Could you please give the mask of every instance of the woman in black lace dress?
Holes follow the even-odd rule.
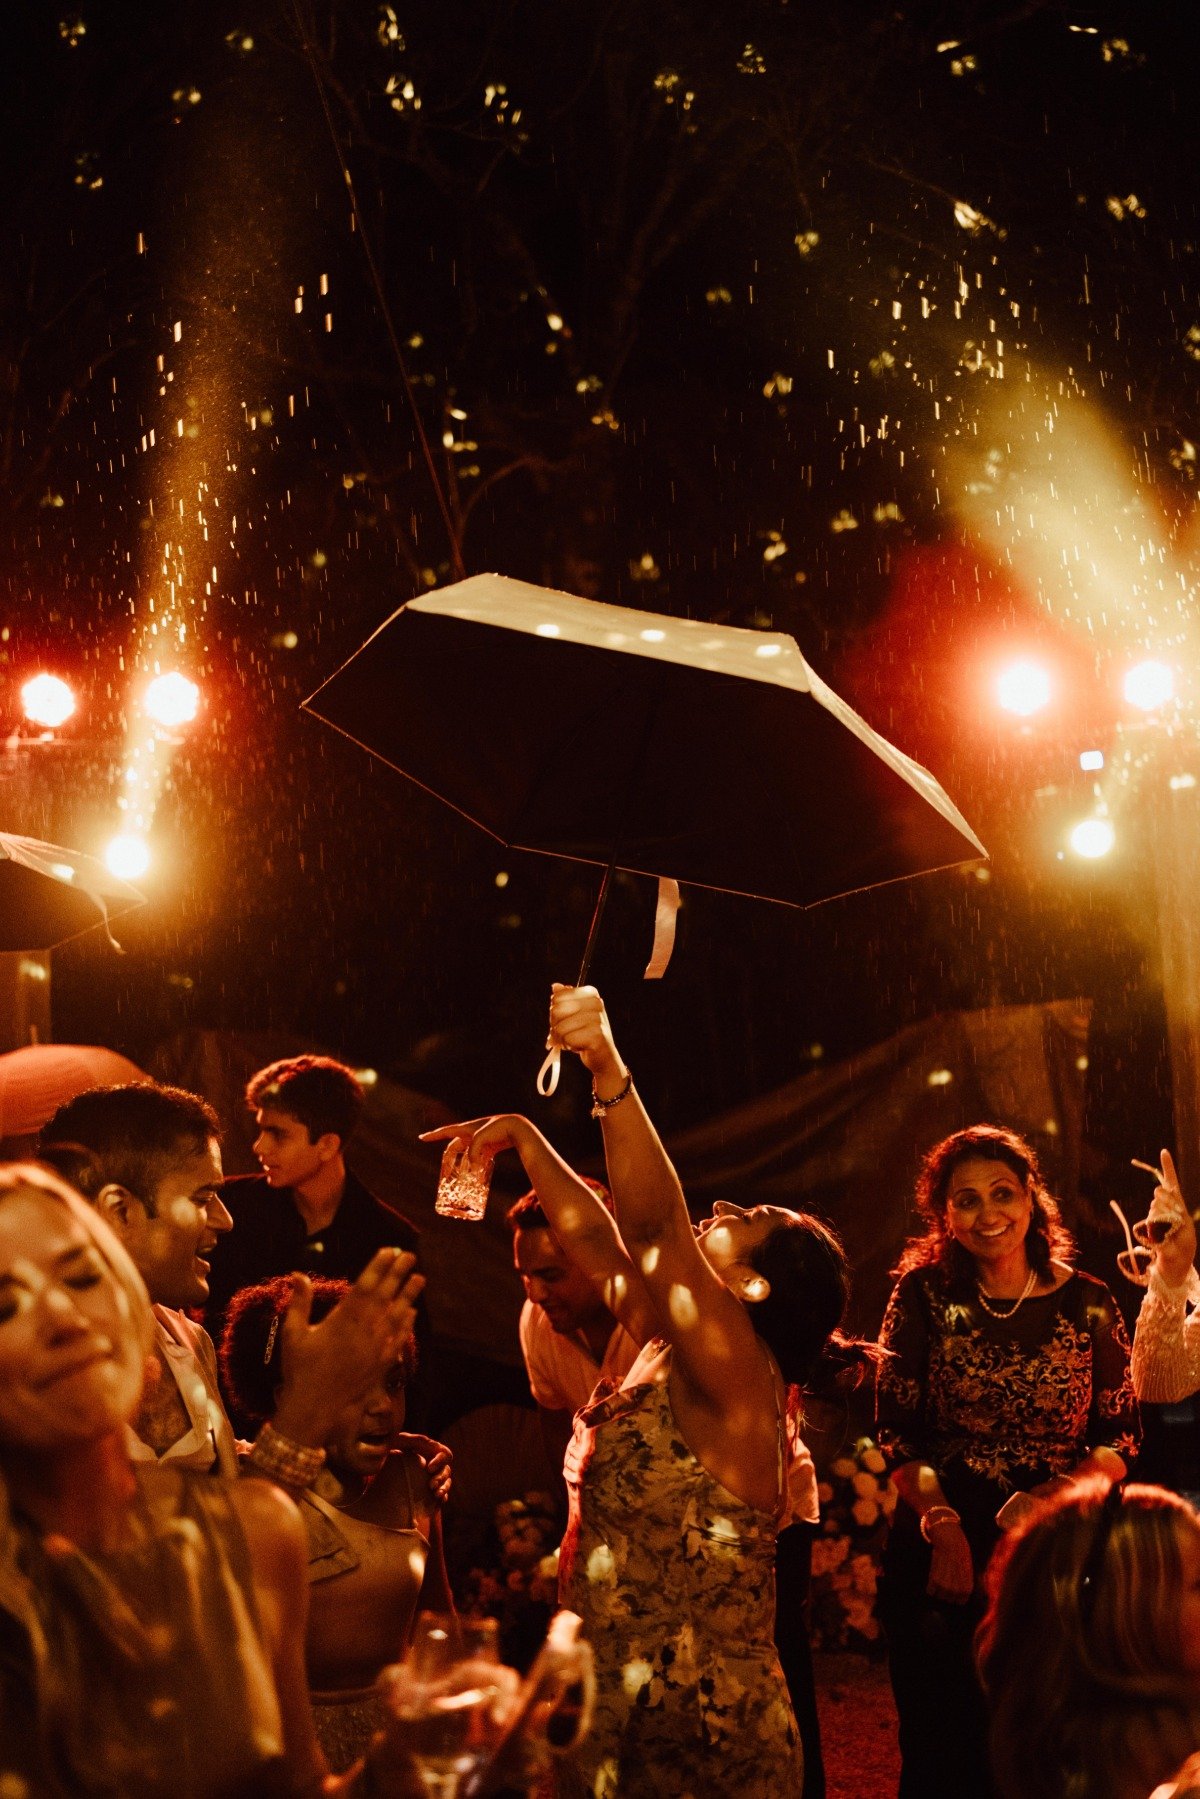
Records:
[[[917,1184],[917,1205],[928,1226],[901,1258],[880,1338],[889,1355],[878,1373],[878,1437],[901,1497],[886,1555],[881,1606],[900,1725],[902,1772],[899,1799],[968,1799],[989,1793],[985,1716],[972,1658],[972,1636],[981,1614],[980,1578],[1001,1532],[1069,1479],[1096,1474],[1119,1480],[1138,1443],[1137,1410],[1128,1372],[1129,1346],[1120,1315],[1106,1286],[1069,1266],[1073,1247],[1029,1145],[1009,1130],[980,1125],[947,1138],[929,1153]]]

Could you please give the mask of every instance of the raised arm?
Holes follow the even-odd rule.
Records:
[[[627,1251],[614,1219],[593,1189],[581,1180],[528,1119],[512,1113],[448,1126],[423,1134],[422,1141],[446,1143],[445,1158],[452,1163],[466,1145],[470,1160],[478,1165],[511,1148],[518,1154],[556,1237],[591,1282],[617,1320],[635,1341],[643,1344],[658,1328],[646,1288]]]
[[[643,1279],[662,1331],[675,1349],[675,1364],[698,1396],[742,1430],[750,1417],[774,1416],[774,1380],[744,1304],[710,1266],[697,1242],[679,1180],[616,1048],[602,1000],[594,987],[574,989],[556,985],[551,996],[551,1031],[564,1047],[578,1053],[592,1076],[596,1109],[602,1124],[609,1178],[620,1236]]]
[[[1181,1193],[1171,1154],[1164,1150],[1161,1157],[1162,1179],[1155,1192],[1147,1223],[1165,1229],[1167,1234],[1156,1247],[1147,1290],[1135,1328],[1131,1364],[1132,1380],[1138,1399],[1148,1403],[1178,1403],[1200,1389],[1200,1311],[1188,1311],[1189,1302],[1195,1306],[1198,1291],[1194,1264],[1197,1242],[1195,1225]]]

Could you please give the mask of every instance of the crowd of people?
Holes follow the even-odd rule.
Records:
[[[1200,1519],[1183,1491],[1137,1481],[1141,1405],[1170,1409],[1200,1390],[1197,1234],[1168,1153],[1129,1271],[1146,1287],[1131,1349],[1113,1294],[1084,1272],[1030,1144],[996,1124],[956,1132],[925,1157],[914,1200],[923,1229],[904,1248],[877,1345],[841,1334],[851,1275],[839,1238],[821,1219],[780,1206],[720,1204],[697,1227],[594,988],[554,988],[550,1032],[590,1073],[608,1186],[579,1177],[526,1117],[497,1115],[429,1132],[455,1168],[516,1152],[531,1189],[508,1213],[524,1295],[519,1348],[567,1503],[558,1594],[589,1648],[553,1696],[496,1665],[464,1661],[477,1716],[471,1757],[430,1784],[427,1733],[398,1697],[421,1613],[457,1633],[440,1520],[453,1478],[449,1450],[405,1424],[431,1343],[415,1229],[345,1165],[363,1094],[349,1069],[320,1056],[272,1064],[249,1083],[261,1176],[224,1179],[218,1117],[201,1097],[151,1082],[80,1093],[46,1123],[33,1161],[0,1169],[0,1789],[6,1794],[238,1799],[241,1795],[391,1794],[523,1791],[575,1799],[822,1799],[824,1782],[805,1605],[809,1551],[819,1522],[816,1470],[805,1440],[804,1398],[874,1376],[879,1443],[899,1496],[885,1552],[880,1607],[899,1722],[902,1799],[1182,1799],[1200,1792]]]

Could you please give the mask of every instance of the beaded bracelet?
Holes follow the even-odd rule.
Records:
[[[253,1444],[248,1458],[257,1471],[284,1484],[300,1488],[311,1486],[324,1466],[326,1459],[326,1450],[299,1444],[275,1430],[269,1421],[264,1423]]]
[[[606,1114],[627,1098],[632,1089],[633,1081],[632,1071],[628,1071],[623,1085],[618,1093],[610,1099],[603,1099],[598,1096],[593,1077],[592,1088],[592,1100],[591,1117],[602,1120]]]

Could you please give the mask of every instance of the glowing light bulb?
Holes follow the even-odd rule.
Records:
[[[1101,858],[1111,851],[1115,842],[1115,831],[1107,818],[1092,817],[1081,821],[1072,829],[1069,839],[1070,847],[1076,855],[1089,860]]]
[[[143,708],[150,718],[160,725],[174,727],[189,723],[196,717],[200,700],[200,690],[196,683],[177,671],[157,676],[148,686],[143,697]]]
[[[105,851],[105,861],[110,873],[122,880],[135,880],[147,872],[151,860],[149,847],[143,838],[123,832],[110,840]]]
[[[1000,674],[996,683],[997,698],[1002,709],[1020,717],[1029,717],[1045,707],[1051,698],[1052,686],[1050,676],[1045,667],[1029,659],[1020,659],[1008,665]]]
[[[62,678],[46,673],[40,673],[25,682],[21,689],[21,698],[24,715],[31,722],[53,730],[64,723],[75,713],[76,703],[72,690]]]
[[[1124,697],[1131,704],[1144,711],[1153,711],[1167,702],[1174,696],[1174,673],[1169,666],[1159,661],[1150,659],[1138,664],[1126,674],[1124,682]]]

